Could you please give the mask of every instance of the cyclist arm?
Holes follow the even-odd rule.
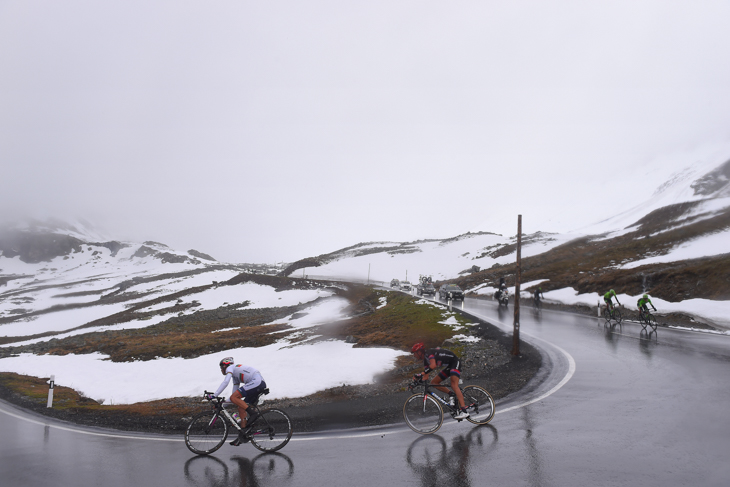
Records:
[[[433,371],[437,366],[435,359],[431,358],[429,361],[427,366],[424,366],[424,372],[416,375],[421,377],[423,379],[421,380],[426,380],[431,371]]]
[[[216,396],[218,396],[223,392],[230,382],[232,375],[231,373],[227,373],[224,380],[223,381],[214,394]]]

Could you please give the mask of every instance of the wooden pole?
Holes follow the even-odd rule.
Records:
[[[520,306],[519,308],[520,296],[521,270],[521,245],[522,223],[522,216],[518,214],[518,223],[517,242],[516,253],[517,265],[515,291],[514,316],[513,346],[512,351],[512,355],[519,355],[520,351],[519,335],[520,321]]]

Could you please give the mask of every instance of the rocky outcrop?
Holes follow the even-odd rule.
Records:
[[[193,249],[189,249],[191,250],[188,250],[188,255],[189,254],[200,259],[216,262],[217,262],[217,260],[211,256]]]
[[[36,263],[48,261],[60,256],[65,256],[73,252],[81,252],[81,246],[84,242],[72,236],[52,233],[40,233],[17,231],[10,231],[0,234],[0,247],[3,257],[11,258],[19,256],[20,260],[26,263]]]

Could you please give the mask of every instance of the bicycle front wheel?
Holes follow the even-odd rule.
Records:
[[[618,324],[621,324],[622,322],[622,317],[621,312],[617,309],[615,309],[614,312],[614,318],[613,316],[614,321]]]
[[[656,318],[652,315],[649,315],[648,319],[647,320],[648,325],[652,327],[655,331],[656,330],[657,324]]]
[[[288,415],[283,411],[276,409],[268,409],[261,411],[260,416],[255,422],[251,431],[250,430],[251,442],[254,447],[263,452],[274,452],[279,450],[285,446],[289,441],[293,433],[292,422]]]
[[[429,395],[419,394],[414,394],[406,400],[403,411],[406,422],[411,429],[416,432],[422,434],[430,434],[436,432],[441,426],[443,422],[443,412],[437,401]]]
[[[199,455],[206,455],[214,452],[220,448],[224,443],[228,434],[228,425],[223,416],[214,411],[207,411],[194,416],[185,432],[185,444],[190,451]]]
[[[494,401],[490,394],[483,388],[479,386],[470,385],[465,387],[462,391],[464,398],[465,404],[470,415],[467,420],[473,423],[482,425],[489,423],[494,416],[495,412],[495,406]]]

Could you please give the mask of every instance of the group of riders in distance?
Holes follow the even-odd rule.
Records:
[[[617,304],[621,305],[616,294],[615,290],[612,289],[604,294],[604,301],[606,305],[604,315],[607,321],[612,319],[618,322],[621,322],[620,313],[615,307],[612,300],[615,299]],[[639,318],[642,322],[646,321],[648,322],[652,317],[648,307],[651,306],[652,310],[656,312],[657,311],[650,299],[648,294],[644,293],[637,301],[637,308],[639,312]]]

